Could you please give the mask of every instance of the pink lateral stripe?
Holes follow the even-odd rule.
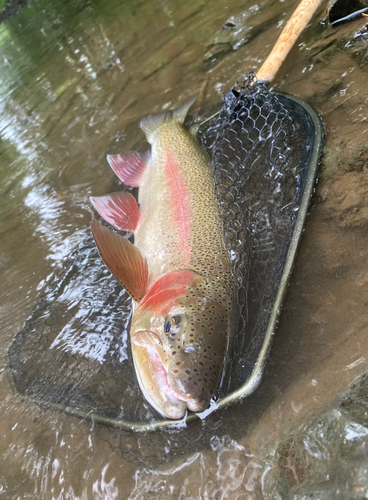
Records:
[[[137,202],[133,195],[131,193],[123,192],[115,193],[99,197],[91,197],[90,199],[95,209],[103,219],[119,230],[128,231],[135,231],[136,228],[139,221],[139,210]]]
[[[169,191],[170,199],[175,221],[178,227],[185,258],[185,263],[189,263],[191,254],[190,241],[190,202],[188,190],[185,181],[183,177],[181,168],[173,152],[169,151],[166,156],[165,175]]]
[[[186,289],[192,282],[197,275],[192,271],[176,271],[163,276],[163,277],[156,281],[139,304],[139,308],[147,309],[147,308],[152,307],[156,314],[165,314],[171,307],[178,297],[184,294]]]

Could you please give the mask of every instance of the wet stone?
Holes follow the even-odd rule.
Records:
[[[350,391],[348,393],[343,399],[340,406],[342,410],[348,414],[352,418],[357,422],[364,426],[368,426],[368,374],[366,373],[361,376],[351,387]]]
[[[254,5],[248,9],[236,15],[230,17],[219,30],[210,37],[206,45],[206,50],[204,56],[204,61],[213,63],[218,58],[233,50],[237,50],[244,45],[253,37],[263,29],[265,25],[258,22],[259,16],[259,12],[265,8],[269,2],[263,2]]]
[[[368,375],[366,372],[356,380],[345,393],[334,401],[330,408],[312,421],[303,422],[299,427],[292,429],[284,439],[269,456],[265,462],[270,470],[265,477],[264,494],[266,498],[299,499],[307,499],[344,500],[348,498],[366,498],[368,490]]]
[[[368,55],[368,24],[366,24],[359,29],[348,33],[340,39],[337,45],[342,50],[349,55],[354,62],[356,62],[363,71],[367,71]]]

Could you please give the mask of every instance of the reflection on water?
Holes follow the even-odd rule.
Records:
[[[179,499],[204,499],[257,498],[261,498],[261,481],[262,467],[254,459],[253,455],[245,450],[245,448],[226,435],[221,437],[213,436],[210,442],[210,451],[206,457],[203,453],[198,452],[190,456],[179,465],[159,470],[141,469],[135,474],[135,486],[128,500],[137,500],[148,498],[154,500],[174,498]],[[173,475],[176,479],[174,484],[172,480]]]
[[[91,424],[23,401],[13,395],[5,374],[5,350],[31,311],[49,275],[89,233],[91,214],[88,196],[106,193],[113,177],[105,159],[106,154],[129,150],[141,137],[137,124],[142,115],[170,107],[196,92],[208,74],[207,106],[211,107],[242,72],[256,69],[265,57],[295,4],[269,0],[254,8],[255,2],[219,1],[210,6],[203,1],[103,2],[95,0],[71,2],[37,0],[0,26],[0,199],[0,325],[2,334],[0,372],[0,458],[1,464],[0,493],[7,498],[109,499],[114,498],[260,498],[267,494],[269,470],[276,470],[266,457],[290,428],[317,413],[355,376],[366,368],[367,319],[365,301],[368,284],[366,226],[368,190],[366,180],[367,153],[364,149],[367,85],[364,45],[364,19],[334,30],[310,26],[282,70],[276,87],[305,98],[322,113],[327,127],[327,145],[319,184],[265,379],[256,393],[245,401],[183,431],[137,436]],[[92,348],[100,363],[106,357],[110,333],[100,321],[93,336],[76,340],[71,329],[60,332],[57,342],[79,355]],[[214,35],[231,16],[238,16],[253,29],[240,26],[249,43],[237,38],[221,39]],[[88,308],[88,297],[84,303],[67,288],[70,310],[78,324],[78,310]],[[348,424],[345,439],[362,441],[365,430]],[[301,479],[298,470],[290,469],[294,487]],[[285,464],[291,453],[286,445]],[[242,14],[252,7],[252,16]],[[353,38],[358,29],[361,37]]]

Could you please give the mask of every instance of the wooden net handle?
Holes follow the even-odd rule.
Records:
[[[297,39],[309,22],[314,13],[322,2],[322,0],[301,0],[301,1],[283,30],[271,52],[261,67],[257,74],[257,80],[267,82],[271,82],[274,78],[289,52],[294,45]]]

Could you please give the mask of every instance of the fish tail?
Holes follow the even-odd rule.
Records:
[[[175,120],[184,123],[186,117],[190,109],[199,96],[197,94],[181,105],[174,110],[170,111],[165,111],[157,114],[149,115],[141,120],[140,125],[146,136],[148,141],[151,142],[150,139],[156,130],[166,121]]]

